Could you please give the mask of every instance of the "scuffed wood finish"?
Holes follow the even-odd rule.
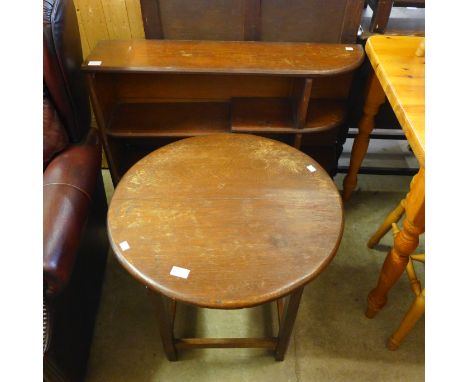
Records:
[[[177,41],[155,40],[129,40],[125,41],[100,41],[87,58],[82,68],[87,72],[113,71],[117,72],[188,73],[262,74],[307,76],[322,76],[345,73],[357,68],[361,63],[364,56],[361,45],[263,42],[223,41]],[[88,61],[102,61],[101,66],[88,66]],[[350,46],[354,50],[345,50]]]
[[[313,159],[291,147],[276,141],[260,137],[240,134],[218,134],[186,139],[166,146],[152,153],[133,166],[120,181],[111,201],[108,217],[108,232],[113,249],[120,263],[138,280],[153,290],[174,299],[202,307],[227,309],[253,306],[285,296],[310,281],[321,272],[334,256],[342,234],[343,216],[340,196],[333,182],[326,173]],[[186,280],[169,275],[174,265],[191,270]],[[118,244],[126,240],[131,248],[123,252]],[[312,173],[305,167],[311,164],[318,170]]]
[[[134,277],[152,291],[156,292],[161,336],[164,350],[169,361],[177,361],[177,349],[206,348],[265,348],[274,350],[276,360],[283,361],[297,314],[304,285],[318,275],[332,259],[336,252],[343,232],[343,214],[340,196],[333,182],[322,168],[310,157],[287,145],[265,138],[241,134],[216,134],[186,139],[168,145],[143,158],[128,171],[115,190],[108,212],[108,232],[113,250],[122,266]],[[279,334],[276,338],[174,338],[173,326],[176,300],[203,307],[223,309],[246,308],[271,301],[278,299]],[[189,269],[190,273],[186,279],[169,275],[173,266]],[[124,241],[128,242],[129,249],[122,249],[120,245]],[[306,167],[310,165],[317,169],[313,173]]]
[[[420,37],[398,36],[371,36],[366,43],[366,51],[373,68],[364,108],[364,114],[359,124],[359,133],[354,142],[351,157],[350,168],[343,184],[343,199],[348,200],[357,183],[357,174],[368,147],[368,137],[374,127],[373,118],[378,110],[378,105],[383,103],[381,87],[389,102],[421,167],[425,167],[425,58],[416,55],[421,43],[424,39]],[[378,82],[373,87],[372,82]]]

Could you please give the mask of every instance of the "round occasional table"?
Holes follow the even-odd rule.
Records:
[[[334,257],[341,239],[343,228],[343,209],[340,195],[328,174],[310,157],[288,145],[258,136],[239,134],[215,134],[184,139],[160,148],[139,161],[123,177],[116,188],[108,211],[108,231],[111,244],[119,262],[131,275],[153,292],[158,304],[160,331],[164,350],[169,360],[176,361],[178,349],[209,347],[260,347],[274,350],[276,360],[284,360],[304,286],[320,273]],[[220,309],[246,308],[269,302],[277,299],[279,323],[278,337],[266,338],[174,338],[173,329],[176,301],[202,307]]]

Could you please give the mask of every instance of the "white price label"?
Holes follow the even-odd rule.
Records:
[[[187,279],[188,276],[190,272],[190,270],[176,266],[173,266],[171,270],[170,275],[182,278]]]
[[[128,250],[130,247],[127,241],[124,241],[119,244],[120,248],[124,251]]]
[[[312,165],[308,165],[307,168],[310,172],[315,172],[316,170],[316,168]]]

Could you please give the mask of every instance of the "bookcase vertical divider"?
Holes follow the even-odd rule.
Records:
[[[295,128],[299,130],[303,128],[305,124],[309,105],[313,79],[311,78],[295,78],[292,91],[292,101],[293,117]],[[299,148],[301,145],[302,138],[302,134],[298,132],[295,136],[294,147]]]

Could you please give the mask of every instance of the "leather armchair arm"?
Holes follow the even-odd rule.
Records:
[[[81,234],[85,225],[101,161],[101,149],[95,132],[92,128],[86,140],[83,144],[72,146],[61,153],[49,164],[43,176],[43,274],[48,294],[54,294],[61,290],[67,283],[71,275],[80,241]]]

